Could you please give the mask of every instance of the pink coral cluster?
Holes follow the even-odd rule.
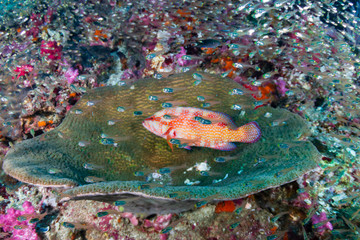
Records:
[[[321,225],[316,227],[317,230],[320,234],[322,234],[326,231],[324,230],[333,230],[333,227],[330,221],[325,221],[328,220],[327,216],[325,212],[321,212],[319,215],[315,214],[312,218],[312,223],[316,226],[316,224],[321,224]]]
[[[17,79],[18,79],[22,76],[25,76],[29,74],[34,68],[32,65],[28,64],[20,66],[19,66],[13,71],[17,73],[18,73]]]
[[[155,231],[160,231],[168,226],[172,217],[172,214],[168,214],[166,215],[161,215],[156,217],[156,219],[151,220],[145,219],[144,226],[148,228],[150,227],[154,228]]]
[[[26,36],[31,36],[35,39],[37,38],[40,32],[40,27],[45,24],[50,24],[53,19],[54,11],[55,13],[54,9],[50,8],[49,8],[46,14],[42,17],[42,15],[33,13],[30,17],[30,19],[32,23],[34,26],[30,28],[30,29],[26,31]]]
[[[177,59],[179,66],[185,66],[187,64],[187,60],[182,59],[182,57],[186,55],[186,51],[184,47],[181,47],[181,49],[180,53],[179,53],[174,57]]]
[[[161,215],[156,217],[156,219],[151,220],[145,219],[144,223],[144,227],[148,228],[152,228],[156,231],[160,231],[164,229],[169,226],[172,216],[172,214],[169,214],[165,215]],[[159,235],[161,240],[165,240],[168,238],[168,234],[167,233],[163,233]]]
[[[128,218],[133,225],[135,226],[139,225],[137,224],[139,223],[137,218],[136,217],[136,216],[129,212],[125,212],[121,214],[121,217],[126,218]]]
[[[280,78],[275,81],[277,88],[278,91],[281,96],[283,97],[287,94],[285,93],[290,89],[286,88],[286,83],[281,76]]]
[[[31,240],[38,240],[40,239],[35,231],[35,227],[36,223],[29,223],[30,218],[26,218],[23,222],[19,217],[23,215],[29,215],[34,214],[35,210],[31,203],[27,201],[25,201],[22,206],[24,210],[23,211],[12,208],[8,209],[6,214],[0,215],[0,224],[5,232],[12,232],[12,236],[11,239],[16,240],[20,240],[24,239]]]
[[[73,83],[77,80],[77,75],[78,77],[79,73],[78,69],[76,69],[71,67],[69,68],[68,68],[64,75],[64,76],[67,80],[68,84],[72,84]]]
[[[47,41],[49,42],[42,41],[41,45],[40,52],[41,55],[45,55],[48,59],[53,60],[57,60],[61,59],[62,55],[62,46],[55,41]]]
[[[297,207],[301,207],[307,209],[311,209],[309,208],[313,207],[313,199],[308,192],[305,191],[298,194],[297,198],[292,201],[292,204]]]

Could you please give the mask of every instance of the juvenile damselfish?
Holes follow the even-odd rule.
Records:
[[[143,126],[151,132],[166,139],[172,150],[173,148],[172,144],[176,144],[190,150],[191,146],[198,147],[206,147],[226,151],[234,150],[236,146],[233,142],[253,143],[259,140],[261,136],[261,131],[258,124],[255,122],[248,123],[238,128],[229,116],[223,113],[198,108],[188,107],[175,107],[171,108],[167,108],[157,112],[153,115],[143,121]]]

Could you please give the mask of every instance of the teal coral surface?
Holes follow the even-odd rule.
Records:
[[[10,150],[5,159],[3,167],[6,173],[22,181],[37,185],[48,186],[71,187],[65,194],[65,199],[80,197],[103,196],[100,200],[106,200],[106,196],[126,194],[131,194],[149,198],[176,200],[193,200],[236,199],[262,190],[281,185],[294,180],[305,173],[315,168],[320,155],[311,142],[305,140],[310,131],[301,117],[283,109],[276,109],[269,107],[261,107],[255,110],[255,100],[246,94],[233,94],[235,89],[241,89],[240,85],[228,79],[201,72],[202,82],[194,86],[194,73],[177,74],[161,80],[149,78],[140,80],[130,87],[105,87],[88,91],[70,111],[60,126],[55,129],[33,139],[23,141]],[[205,148],[194,148],[190,151],[175,147],[173,152],[165,140],[146,130],[141,123],[147,117],[162,109],[162,102],[170,102],[182,106],[201,107],[203,102],[198,100],[198,96],[203,96],[212,105],[206,109],[227,113],[238,127],[251,121],[257,121],[262,131],[262,138],[254,144],[237,143],[236,150],[228,152]],[[174,93],[164,93],[163,88],[173,88]],[[157,101],[149,100],[149,96],[162,97]],[[242,110],[234,110],[233,104],[241,105]],[[205,164],[209,171],[200,169],[200,164]]]

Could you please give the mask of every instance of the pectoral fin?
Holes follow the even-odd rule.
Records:
[[[184,149],[191,150],[191,147],[189,146],[185,146]]]
[[[226,143],[218,144],[213,147],[210,148],[221,150],[224,151],[231,151],[235,149],[236,149],[236,145],[234,143],[228,142],[230,143]]]
[[[168,133],[166,140],[167,138],[167,142],[173,152],[173,144],[170,143],[171,138],[169,134]],[[168,131],[169,131],[169,130],[168,129]]]

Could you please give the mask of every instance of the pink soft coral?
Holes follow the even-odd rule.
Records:
[[[26,201],[22,205],[24,209],[23,211],[17,210],[13,208],[8,209],[6,214],[2,215],[0,215],[0,225],[2,225],[3,231],[8,232],[12,232],[12,240],[21,240],[25,239],[30,240],[38,240],[40,239],[36,233],[35,231],[35,227],[36,223],[29,223],[30,218],[27,218],[27,219],[23,221],[19,221],[18,218],[19,216],[24,215],[34,214],[34,208],[30,202]],[[22,226],[18,229],[13,227],[15,227],[16,226]]]
[[[139,225],[137,224],[139,223],[137,218],[136,217],[136,216],[129,212],[125,212],[121,214],[121,217],[126,218],[128,218],[133,225],[135,226]]]
[[[49,42],[42,41],[40,49],[40,54],[45,55],[51,60],[57,60],[61,59],[62,53],[61,54],[62,48],[61,44],[60,46],[56,41],[47,41]]]
[[[289,89],[286,88],[285,85],[286,87],[286,82],[282,79],[284,78],[280,78],[276,81],[277,89],[279,93],[282,97],[286,95],[286,93]]]
[[[68,68],[64,75],[67,80],[69,84],[71,84],[75,82],[77,77],[79,74],[78,70],[71,67],[69,68]]]
[[[184,47],[181,47],[181,49],[180,53],[175,56],[180,67],[181,66],[185,66],[187,64],[187,60],[182,59],[183,56],[186,55],[186,51]]]
[[[22,76],[28,75],[34,68],[32,65],[28,64],[20,66],[18,66],[14,71],[14,72],[18,73],[17,79],[18,79]]]
[[[316,227],[317,230],[320,234],[321,235],[323,234],[325,230],[333,230],[333,227],[330,221],[325,221],[328,220],[327,216],[325,212],[321,212],[320,215],[315,214],[312,218],[312,222],[314,226],[315,225],[319,223],[323,225],[321,225]]]
[[[151,221],[147,219],[145,219],[144,226],[147,227],[153,227],[155,231],[160,231],[168,226],[172,217],[172,214],[166,214],[168,215],[163,215],[157,216],[157,218]]]
[[[151,221],[147,219],[145,219],[144,226],[148,228],[151,227],[153,227],[155,231],[160,231],[164,229],[169,226],[172,216],[172,214],[166,214],[168,215],[163,215],[157,216],[157,218]],[[168,235],[167,233],[163,233],[159,235],[161,240],[165,240],[168,239]]]

